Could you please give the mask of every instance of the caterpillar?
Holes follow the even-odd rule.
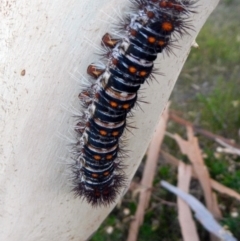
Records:
[[[84,199],[93,206],[107,206],[114,202],[122,187],[126,186],[126,177],[123,164],[124,154],[121,147],[122,135],[127,126],[127,120],[132,114],[131,110],[135,107],[138,99],[138,92],[141,86],[148,78],[153,78],[154,70],[154,63],[158,54],[164,52],[171,53],[174,46],[174,37],[181,37],[189,32],[190,27],[189,20],[190,14],[194,12],[194,2],[187,0],[132,0],[131,13],[126,16],[120,26],[118,36],[107,33],[102,37],[102,45],[105,52],[104,58],[105,64],[90,64],[86,70],[92,84],[82,89],[79,95],[82,107],[82,111],[81,118],[76,122],[75,130],[77,133],[77,142],[74,149],[74,162],[72,166],[74,176],[73,179],[74,186],[73,190],[76,195]]]

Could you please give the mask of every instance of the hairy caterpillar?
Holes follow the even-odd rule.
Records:
[[[194,3],[187,0],[132,0],[132,13],[127,16],[121,26],[119,36],[112,36],[107,33],[103,36],[102,41],[105,51],[105,64],[93,64],[89,65],[87,72],[90,77],[95,80],[94,84],[82,90],[79,96],[83,109],[81,118],[76,125],[75,129],[78,134],[78,141],[75,147],[75,153],[73,166],[74,180],[74,192],[79,196],[85,199],[93,206],[108,205],[115,201],[117,195],[125,183],[126,179],[122,162],[123,157],[120,145],[121,137],[126,127],[127,119],[131,114],[131,110],[136,104],[138,97],[138,91],[140,87],[154,72],[154,61],[159,53],[166,51],[171,54],[173,46],[173,35],[180,37],[188,32],[191,27],[189,23],[189,15],[194,12],[193,7]]]

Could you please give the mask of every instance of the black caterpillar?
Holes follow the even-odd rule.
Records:
[[[123,170],[121,149],[119,145],[119,140],[123,133],[126,126],[126,119],[131,113],[131,109],[136,105],[138,91],[140,87],[147,79],[152,77],[153,69],[153,61],[157,58],[157,54],[164,51],[172,52],[173,42],[173,35],[180,37],[188,32],[191,27],[188,22],[190,13],[193,13],[193,2],[186,0],[132,0],[132,12],[121,25],[121,38],[116,38],[107,33],[102,37],[102,44],[106,52],[105,59],[107,65],[90,64],[86,72],[94,79],[96,79],[94,84],[84,89],[79,95],[83,108],[83,112],[81,118],[76,125],[75,129],[79,136],[78,141],[75,147],[75,154],[73,167],[74,177],[74,192],[79,196],[85,199],[93,206],[108,205],[114,202],[121,189],[125,184],[126,178]]]

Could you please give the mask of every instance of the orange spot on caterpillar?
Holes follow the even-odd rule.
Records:
[[[147,74],[147,72],[145,71],[140,71],[139,75],[142,77],[145,77]]]
[[[122,106],[124,110],[125,108],[126,110],[129,109],[130,105],[129,104],[125,104]]]
[[[159,47],[160,46],[163,46],[167,43],[165,41],[161,40],[159,41],[158,42]]]
[[[110,101],[110,106],[114,108],[118,107],[118,104],[116,102],[112,101]]]
[[[118,136],[119,134],[119,132],[118,131],[114,131],[113,133],[112,131],[112,136]]]
[[[135,67],[131,66],[128,68],[128,70],[131,74],[135,74],[137,71],[137,69]]]
[[[156,39],[157,38],[152,37],[148,37],[148,42],[152,44],[155,43]]]
[[[173,29],[173,24],[170,22],[163,22],[162,25],[162,29],[167,32],[171,32]]]
[[[94,178],[98,178],[100,176],[98,175],[99,174],[93,173],[90,175]]]
[[[107,160],[111,160],[113,156],[111,155],[107,155],[106,158]]]
[[[99,131],[100,135],[105,136],[107,135],[107,132],[105,130],[101,130]]]
[[[96,161],[100,161],[101,160],[101,156],[99,155],[93,155],[93,157]]]

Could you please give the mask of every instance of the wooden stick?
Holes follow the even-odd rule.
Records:
[[[141,186],[143,187],[140,192],[139,202],[138,205],[134,220],[131,222],[127,241],[135,241],[137,240],[139,228],[142,224],[146,208],[148,207],[149,202],[151,194],[151,190],[154,177],[158,159],[159,154],[159,150],[164,136],[167,122],[168,118],[168,107],[167,107],[162,116],[158,125],[155,133],[150,144],[148,151],[148,155],[144,171],[142,180],[141,181]]]

